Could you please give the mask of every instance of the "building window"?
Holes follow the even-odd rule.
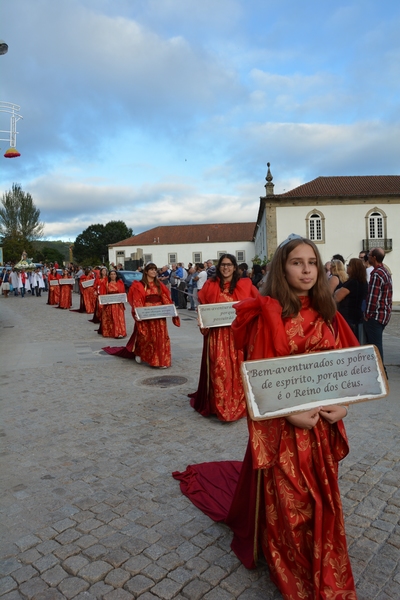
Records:
[[[308,238],[316,243],[323,243],[325,239],[325,219],[323,215],[320,211],[314,210],[308,214],[306,218],[307,232]]]
[[[177,263],[177,253],[169,253],[168,256],[168,263],[170,264]]]
[[[217,253],[217,257],[218,261],[220,259],[222,255],[226,254],[228,252],[225,250],[223,251],[218,251]]]
[[[124,267],[125,259],[125,251],[117,251],[116,254],[116,261],[117,265],[120,264],[122,264]]]
[[[238,264],[245,262],[245,251],[236,251],[236,257]]]
[[[383,217],[381,213],[377,212],[374,212],[369,214],[369,239],[383,239],[384,237]]]
[[[366,214],[365,221],[366,238],[363,242],[363,250],[368,251],[376,247],[382,247],[387,252],[392,251],[392,239],[387,239],[387,216],[383,210],[377,207],[375,207]]]
[[[144,254],[143,256],[143,260],[145,265],[151,262],[152,262],[152,254]]]
[[[202,253],[200,252],[193,252],[192,255],[192,260],[194,264],[198,263],[202,263]]]

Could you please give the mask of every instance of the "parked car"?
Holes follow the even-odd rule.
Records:
[[[133,282],[134,281],[140,281],[142,278],[142,273],[138,271],[121,270],[117,272],[118,278],[122,280],[124,284],[126,293],[128,293],[129,289]]]

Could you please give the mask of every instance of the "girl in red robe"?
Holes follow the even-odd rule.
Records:
[[[107,304],[102,308],[101,319],[101,330],[103,337],[108,337],[121,338],[126,337],[125,310],[124,304],[122,303],[111,304]],[[113,269],[109,274],[107,283],[104,284],[104,280],[100,288],[100,294],[118,294],[126,292],[124,284],[121,280],[117,280],[117,272]]]
[[[49,281],[55,281],[60,279],[61,275],[56,272],[58,271],[54,268],[52,268],[48,276],[48,285],[49,289],[48,294],[48,305],[58,305],[60,301],[60,286],[51,285]]]
[[[101,323],[101,317],[103,306],[99,304],[98,297],[101,294],[106,294],[106,289],[108,281],[108,268],[104,267],[100,269],[99,274],[95,281],[95,308],[93,318],[88,321],[95,323]],[[126,290],[122,290],[123,292]]]
[[[347,550],[343,514],[338,483],[338,462],[347,455],[349,449],[343,419],[347,413],[347,407],[332,405],[281,418],[249,422],[249,443],[243,464],[227,462],[189,466],[186,472],[173,474],[181,483],[181,490],[208,515],[229,525],[234,533],[232,548],[247,568],[254,568],[258,550],[262,550],[268,563],[271,577],[286,600],[356,600],[356,592]],[[244,349],[246,359],[259,359],[326,350],[359,345],[357,340],[336,308],[330,293],[321,259],[313,242],[293,234],[278,247],[272,261],[265,292],[268,296],[245,300],[236,307],[237,317],[232,326],[237,346]],[[221,495],[221,481],[227,482]]]
[[[151,367],[166,368],[171,366],[171,345],[165,318],[138,321],[135,312],[135,307],[154,306],[173,303],[169,291],[164,284],[157,279],[157,268],[154,263],[150,263],[145,266],[142,280],[133,282],[128,293],[128,301],[132,307],[132,313],[135,323],[133,334],[125,347],[119,348],[106,347],[102,349],[110,354],[126,358],[135,358],[137,362],[147,362]],[[180,326],[179,317],[173,317],[173,325]]]
[[[90,268],[85,269],[85,274],[80,277],[81,297],[82,295],[85,311],[89,314],[93,314],[95,309],[96,299],[96,286],[94,285],[87,287],[83,287],[82,284],[85,281],[91,280],[96,278],[94,271]]]
[[[59,299],[59,308],[64,309],[70,309],[72,305],[72,296],[73,284],[65,284],[59,286],[60,293],[59,294],[60,298]],[[59,279],[70,279],[71,276],[67,268],[63,270],[63,276]]]
[[[243,358],[243,351],[235,348],[233,335],[231,327],[226,326],[201,330],[204,336],[203,352],[198,389],[194,394],[190,394],[192,407],[203,416],[216,415],[220,421],[234,421],[246,416],[246,402],[239,368]],[[220,257],[216,270],[216,274],[206,282],[198,294],[200,304],[208,304],[232,302],[259,295],[258,289],[254,286],[249,278],[240,278],[236,258],[230,254],[224,254]]]

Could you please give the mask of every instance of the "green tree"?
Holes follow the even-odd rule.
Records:
[[[91,225],[76,237],[73,250],[74,258],[78,263],[100,263],[108,260],[108,244],[112,244],[128,238],[132,236],[132,229],[127,227],[123,221],[111,221],[105,225],[99,224]]]
[[[40,210],[36,207],[30,194],[23,192],[20,185],[13,183],[12,190],[4,193],[2,201],[2,208],[0,208],[0,234],[3,240],[13,240],[21,239],[30,242],[42,237],[44,224],[40,222]]]
[[[5,262],[10,261],[14,263],[18,262],[21,258],[23,251],[27,251],[26,252],[29,258],[35,258],[35,251],[31,242],[28,242],[21,237],[18,236],[13,238],[6,238],[2,241],[3,253]]]
[[[49,263],[57,262],[61,266],[64,262],[64,257],[62,253],[55,249],[44,245],[41,249],[36,251],[35,254],[37,261]]]

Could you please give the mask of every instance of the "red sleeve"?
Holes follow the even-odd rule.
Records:
[[[145,290],[143,285],[139,281],[134,281],[131,286],[128,293],[128,300],[129,304],[133,307],[143,307],[145,303]]]

